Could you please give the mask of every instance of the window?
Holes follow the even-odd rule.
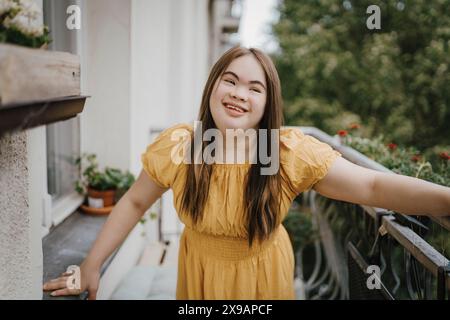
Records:
[[[51,205],[48,205],[43,221],[44,227],[49,228],[53,225],[58,224],[74,211],[82,203],[82,198],[74,190],[74,183],[79,177],[79,173],[74,165],[74,161],[80,154],[80,119],[77,117],[65,121],[47,125],[46,129],[47,161],[47,174],[48,192],[51,197]],[[44,0],[43,4],[44,10],[44,23],[49,26],[52,41],[49,47],[50,50],[70,52],[78,55],[80,51],[80,43],[81,32],[77,30],[71,30],[67,29],[66,24],[67,15],[66,11],[68,6],[75,4],[79,5],[79,1],[59,0]]]

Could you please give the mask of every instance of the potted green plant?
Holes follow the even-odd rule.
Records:
[[[120,172],[120,178],[117,183],[116,186],[115,201],[117,202],[123,195],[131,186],[135,181],[135,176],[131,173],[128,171],[124,172]]]
[[[119,169],[107,167],[103,170],[100,170],[97,162],[97,158],[95,154],[85,154],[77,158],[75,162],[79,169],[81,174],[81,179],[76,181],[75,188],[77,192],[85,196],[86,196],[86,203],[82,209],[86,210],[95,211],[94,209],[101,209],[96,211],[101,211],[108,214],[112,209],[114,205],[120,198],[131,186],[134,183],[135,179],[134,175],[129,172],[123,172]]]

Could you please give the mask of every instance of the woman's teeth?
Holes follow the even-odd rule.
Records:
[[[226,107],[230,109],[235,110],[241,113],[244,113],[245,111],[237,107],[227,104],[225,104]]]

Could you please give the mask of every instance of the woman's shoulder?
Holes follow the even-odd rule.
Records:
[[[323,163],[326,158],[340,155],[340,153],[336,151],[329,145],[310,135],[305,134],[299,127],[283,127],[280,131],[280,152],[281,162],[288,163],[298,159],[309,165],[319,165]]]
[[[300,128],[296,127],[282,127],[280,130],[280,143],[284,146],[290,149],[294,148],[299,144],[304,143],[305,136],[306,136]]]
[[[280,162],[282,169],[282,173],[288,182],[293,195],[298,194],[313,187],[319,181],[325,176],[335,159],[342,155],[329,145],[309,135],[305,134],[301,129],[293,127],[288,127],[280,130]]]
[[[153,140],[147,147],[146,152],[157,153],[163,156],[169,156],[173,150],[183,147],[188,144],[192,135],[193,130],[192,125],[185,123],[178,123],[161,131]]]
[[[148,148],[152,149],[157,148],[159,149],[164,148],[170,148],[182,142],[187,142],[191,136],[193,131],[193,127],[187,123],[178,123],[171,126],[161,131],[151,143]]]
[[[311,149],[318,140],[310,136],[305,134],[300,128],[296,127],[282,127],[280,130],[280,149],[282,160],[288,161],[293,156],[299,156],[308,149]]]
[[[193,127],[191,124],[187,123],[178,123],[168,127],[162,131],[161,132],[158,137],[163,136],[172,136],[178,135],[191,134],[193,131]]]
[[[153,180],[163,187],[167,188],[172,186],[173,182],[177,175],[179,169],[179,165],[182,163],[184,151],[192,131],[192,126],[186,123],[178,123],[167,128],[158,134],[155,140],[148,145],[144,153],[141,154],[141,159],[143,168]]]

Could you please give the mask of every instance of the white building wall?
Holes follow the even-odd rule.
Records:
[[[131,79],[131,146],[130,159],[132,172],[138,174],[142,167],[140,160],[140,156],[152,139],[150,135],[150,130],[161,130],[180,122],[193,122],[198,113],[203,88],[208,72],[208,23],[207,0],[172,0],[166,1],[150,0],[133,0],[132,4]],[[173,205],[173,196],[170,190],[162,197],[163,225],[161,230],[165,233],[179,232],[182,228]]]
[[[192,122],[197,116],[203,87],[208,72],[207,57],[208,49],[207,32],[207,0],[171,0],[167,1],[149,0],[133,0],[132,12],[131,95],[131,170],[137,174],[141,168],[140,155],[145,149],[149,142],[150,130],[164,129],[176,123],[183,122]]]
[[[163,128],[168,124],[170,118],[169,97],[172,89],[169,85],[170,76],[169,71],[171,62],[170,57],[170,34],[171,30],[170,17],[170,1],[146,0],[133,0],[131,13],[132,17],[131,32],[131,102],[130,106],[131,118],[131,136],[130,143],[131,149],[129,154],[132,172],[138,174],[141,168],[140,157],[149,142],[150,129]]]
[[[86,80],[83,94],[92,95],[86,102],[85,108],[82,114],[80,123],[82,152],[92,152],[97,154],[99,163],[128,170],[130,166],[129,155],[131,151],[130,144],[131,133],[130,126],[130,73],[131,69],[130,62],[131,55],[130,50],[131,35],[130,31],[131,21],[131,2],[120,0],[96,0],[83,2],[83,45],[84,65],[82,71]]]
[[[28,249],[30,254],[28,259],[30,263],[29,270],[29,274],[20,276],[24,279],[30,278],[27,284],[27,290],[23,291],[16,287],[15,289],[18,295],[19,299],[42,299],[42,293],[43,256],[42,247],[42,221],[44,214],[44,199],[48,198],[47,187],[47,166],[46,152],[42,152],[46,149],[46,140],[45,125],[26,131],[27,143],[27,154],[28,186],[28,206],[29,210]],[[43,0],[36,0],[39,7],[43,8]],[[40,22],[42,22],[43,14],[40,18]],[[21,269],[17,267],[16,272]]]
[[[208,31],[207,0],[170,0],[166,1],[150,0],[96,0],[83,2],[82,70],[83,76],[83,94],[91,95],[81,116],[81,141],[82,151],[97,153],[99,162],[126,169],[138,174],[141,167],[140,156],[148,143],[151,129],[163,129],[178,122],[192,122],[197,116],[202,92],[208,71]]]
[[[208,1],[188,0],[176,1],[178,0],[171,0],[172,11],[171,22],[172,29],[171,36],[171,48],[170,79],[168,85],[171,91],[169,103],[171,118],[169,124],[184,122],[192,123],[197,118],[201,100],[202,91],[206,80],[209,67],[208,64],[208,14],[207,5]],[[166,234],[175,233],[180,233],[182,229],[182,225],[179,220],[173,205],[173,194],[171,190],[162,197],[162,207],[163,217],[162,232]]]
[[[47,191],[47,153],[41,150],[46,150],[46,135],[45,126],[41,126],[26,131],[27,137],[27,164],[29,175],[29,187],[28,191],[29,213],[29,228],[28,232],[30,241],[29,245],[30,259],[30,274],[28,275],[31,279],[31,285],[25,293],[29,299],[42,299],[42,293],[43,257],[41,237],[42,239],[43,224],[42,217],[44,217],[45,201],[48,197]]]

